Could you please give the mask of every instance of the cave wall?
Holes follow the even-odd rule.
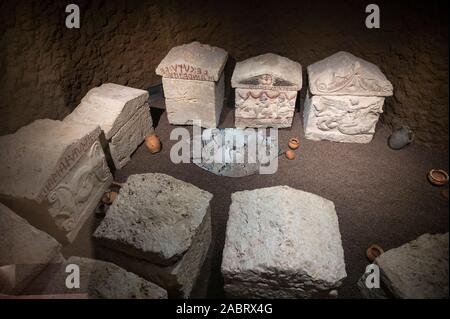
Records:
[[[69,29],[65,27],[65,6],[70,2],[43,0],[17,1],[2,1],[0,7],[0,134],[11,132],[37,118],[61,119],[73,109],[89,89],[104,82],[113,82],[145,89],[162,81],[153,70],[172,46],[196,40],[227,49],[233,62],[266,52],[277,53],[299,62],[305,67],[340,50],[348,51],[378,65],[393,84],[395,95],[387,99],[382,120],[389,125],[408,124],[416,133],[417,141],[430,146],[448,147],[448,14],[446,1],[376,1],[381,10],[381,29],[366,29],[364,22],[366,1],[279,1],[267,3],[260,1],[99,1],[75,1],[81,8],[81,29]]]

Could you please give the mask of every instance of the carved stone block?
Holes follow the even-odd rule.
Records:
[[[63,121],[73,123],[99,125],[103,131],[109,144],[109,151],[114,164],[115,168],[119,169],[126,165],[130,160],[130,156],[143,141],[145,137],[153,131],[153,125],[149,107],[147,101],[149,96],[147,91],[110,83],[106,83],[89,91],[72,113],[67,116]]]
[[[114,263],[147,279],[165,288],[171,297],[188,298],[205,259],[211,240],[211,227],[209,201],[213,198],[211,194],[192,185],[163,174],[145,174],[131,175],[120,191],[119,195],[110,208],[105,218],[94,233],[94,237],[99,246],[97,250],[100,258]]]
[[[169,123],[177,125],[190,125],[195,120],[201,121],[201,126],[209,128],[214,128],[218,125],[223,105],[224,93],[224,81],[223,70],[227,60],[227,52],[220,48],[214,47],[196,42],[190,43],[172,48],[156,69],[156,74],[163,76],[163,85],[166,102],[166,107]]]
[[[337,215],[335,210],[334,203],[317,195],[294,189],[287,186],[279,186],[232,193],[226,236],[221,269],[225,284],[225,291],[229,297],[248,298],[290,298],[333,297],[346,275],[344,257]]]
[[[46,231],[63,243],[72,242],[112,180],[99,139],[101,131],[98,126],[83,125],[52,120],[38,120],[20,129],[16,133],[0,137],[0,148],[5,152],[0,161],[0,200],[35,226]]]
[[[232,78],[232,87],[236,88],[235,93],[235,126],[239,128],[252,127],[269,127],[282,128],[291,126],[295,108],[297,93],[302,87],[302,72],[300,64],[283,57],[270,53],[248,59],[244,61],[237,63]]]
[[[327,140],[339,142],[368,143],[372,140],[379,116],[383,111],[384,98],[393,94],[393,88],[391,84],[377,66],[346,52],[339,52],[308,67],[309,88],[303,114],[304,122],[305,137],[314,140]]]
[[[0,294],[16,294],[21,293],[30,282],[47,267],[47,264],[64,259],[61,254],[61,245],[53,238],[44,232],[37,229],[31,225],[25,220],[17,215],[7,207],[0,203]]]

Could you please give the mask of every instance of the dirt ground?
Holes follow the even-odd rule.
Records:
[[[292,128],[279,130],[279,144],[284,147],[290,137],[300,136],[301,145],[292,161],[280,156],[278,171],[272,175],[256,175],[238,178],[220,177],[205,171],[193,164],[173,164],[169,158],[170,148],[177,141],[169,141],[169,134],[173,127],[168,123],[166,114],[158,109],[152,109],[157,132],[163,144],[162,152],[152,155],[142,144],[135,152],[130,163],[115,174],[115,181],[123,182],[130,174],[153,172],[160,172],[191,183],[212,193],[214,197],[211,204],[213,240],[207,258],[192,294],[196,298],[224,298],[223,283],[220,270],[228,211],[231,200],[230,194],[236,191],[283,185],[314,193],[334,201],[338,215],[345,257],[347,276],[339,291],[339,298],[361,298],[356,283],[368,263],[365,256],[366,248],[373,243],[381,245],[385,250],[399,246],[425,233],[439,233],[448,232],[449,226],[448,201],[441,194],[442,189],[431,185],[425,176],[431,168],[441,168],[448,171],[449,157],[447,152],[412,144],[402,150],[395,151],[388,148],[387,139],[391,130],[379,123],[373,142],[369,144],[346,144],[323,141],[315,142],[304,139],[300,112],[296,112]],[[65,256],[74,255],[96,257],[90,236],[100,220],[94,217],[85,226],[75,242],[64,250]],[[232,108],[226,106],[222,113],[220,127],[234,127],[234,114]]]

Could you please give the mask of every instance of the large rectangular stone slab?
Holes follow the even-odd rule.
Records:
[[[272,53],[268,53],[251,58],[237,63],[231,80],[232,87],[236,88],[235,93],[235,126],[239,128],[252,127],[269,127],[282,128],[291,126],[295,110],[295,105],[297,93],[302,87],[302,70],[300,64],[284,57]]]
[[[227,59],[228,54],[225,50],[196,42],[190,43],[172,48],[161,62],[156,69],[156,74],[163,76],[163,86],[169,123],[177,125],[191,125],[195,121],[200,121],[202,127],[213,128],[217,127],[223,105],[224,93],[224,77],[223,72]]]
[[[86,124],[99,125],[103,131],[106,139],[109,143],[109,151],[114,164],[115,168],[120,169],[129,162],[130,156],[144,139],[148,135],[153,131],[153,125],[149,107],[147,101],[149,96],[147,91],[111,83],[106,83],[89,91],[72,113],[67,116],[63,121],[68,122]]]
[[[152,173],[131,175],[121,189],[117,198],[111,206],[106,216],[93,235],[98,245],[101,258],[113,262],[150,280],[155,282],[168,290],[170,296],[188,297],[198,275],[208,250],[211,238],[211,229],[209,201],[213,198],[211,194],[192,185],[164,174]]]
[[[380,288],[368,288],[365,283],[367,277],[366,273],[359,281],[358,286],[363,296],[372,299],[398,298],[407,299],[449,299],[449,233],[432,235],[425,234],[410,242],[397,248],[391,249],[387,251],[374,260],[374,264],[379,267],[380,277]]]
[[[337,216],[333,202],[316,195],[284,186],[278,186],[234,193],[233,192],[226,232],[226,237],[221,270],[224,278],[226,296],[246,298],[303,298],[335,296],[338,288],[346,276],[344,257]]]
[[[309,88],[303,115],[303,123],[306,138],[313,140],[328,140],[338,142],[361,143],[369,143],[373,137],[379,116],[383,111],[384,97],[393,95],[393,89],[392,85],[378,67],[371,63],[346,52],[342,51],[308,66]]]
[[[115,264],[103,261],[80,257],[73,256],[63,263],[58,263],[52,264],[32,282],[25,292],[36,295],[41,294],[47,295],[62,294],[71,294],[75,292],[79,294],[86,294],[88,298],[95,299],[167,299],[167,292],[159,286],[123,269]],[[66,279],[73,272],[73,268],[68,268],[68,266],[73,267],[73,264],[79,268],[80,284],[79,288],[71,289],[66,286]],[[70,269],[69,274],[65,269]]]
[[[0,137],[0,146],[3,155],[0,161],[0,200],[35,226],[46,231],[63,243],[72,242],[112,180],[99,139],[101,131],[98,126],[84,125],[51,120],[38,120],[20,129],[16,133]]]
[[[25,288],[36,276],[42,272],[49,263],[55,262],[63,259],[61,252],[61,246],[54,238],[30,225],[27,221],[17,215],[7,207],[0,203],[0,294],[20,294]]]

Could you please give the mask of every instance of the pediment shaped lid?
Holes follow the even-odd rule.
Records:
[[[74,124],[55,120],[46,119],[35,121],[12,134],[0,136],[0,147],[2,154],[0,161],[0,194],[40,201],[41,202],[47,195],[64,177],[83,155],[88,152],[101,133],[100,126]],[[97,150],[102,152],[101,148]]]
[[[310,90],[313,95],[347,95],[370,96],[389,96],[393,95],[393,87],[391,83],[376,65],[355,56],[347,52],[341,51],[311,65],[307,68],[309,80]]]
[[[302,85],[302,68],[300,64],[287,58],[271,53],[267,53],[237,63],[231,79],[232,87],[247,88],[270,88],[275,89],[279,87],[286,90],[293,90],[297,91],[301,89]]]
[[[186,44],[172,48],[161,62],[156,69],[156,74],[164,77],[171,78],[191,80],[212,81],[218,81],[226,63],[228,55],[226,51],[220,48],[197,42],[191,42],[193,43]]]

